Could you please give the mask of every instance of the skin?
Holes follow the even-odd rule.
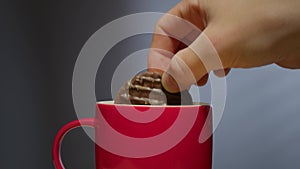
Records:
[[[282,67],[292,69],[296,69],[300,68],[300,11],[298,8],[300,5],[300,0],[238,0],[183,0],[171,9],[157,22],[152,40],[151,47],[148,59],[148,69],[151,71],[158,71],[163,73],[162,82],[164,87],[170,92],[177,92],[180,90],[188,89],[192,84],[202,85],[206,84],[209,72],[213,71],[216,75],[221,77],[227,75],[231,68],[250,68],[262,66],[270,64],[276,64]],[[177,22],[169,19],[171,15],[184,19],[191,23],[199,29],[201,33],[189,38],[190,44],[185,44],[181,41],[188,36],[189,29],[184,30],[184,26]],[[215,49],[222,64],[214,64],[213,57],[210,56],[210,50],[207,46],[207,39]]]

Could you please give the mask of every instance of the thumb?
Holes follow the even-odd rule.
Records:
[[[175,54],[167,68],[166,72],[163,73],[162,80],[162,84],[166,90],[173,93],[188,89],[192,84],[198,84],[196,82],[212,70],[224,69],[220,59],[217,52],[208,38],[203,32],[191,45]]]

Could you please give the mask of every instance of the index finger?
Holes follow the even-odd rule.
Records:
[[[157,71],[161,72],[165,71],[169,64],[173,56],[180,50],[186,47],[196,39],[199,35],[204,27],[201,17],[202,16],[199,5],[191,2],[192,1],[181,1],[160,19],[156,24],[149,53],[148,60],[148,70],[153,71]]]

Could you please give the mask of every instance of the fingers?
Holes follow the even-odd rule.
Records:
[[[205,84],[208,78],[208,72],[213,70],[217,70],[216,73],[220,76],[224,76],[228,73],[230,69],[226,69],[224,68],[222,63],[217,52],[211,42],[205,34],[206,33],[202,33],[190,46],[178,52],[172,59],[166,71],[163,75],[162,79],[162,83],[166,90],[170,92],[176,92],[184,90],[189,88],[192,84],[196,84],[201,85]],[[225,69],[225,71],[225,72],[222,70]]]
[[[216,51],[208,38],[200,31],[204,29],[204,15],[198,3],[200,1],[181,1],[158,21],[152,40],[151,47],[148,58],[148,70],[151,71],[165,72],[162,77],[162,83],[167,90],[171,92],[179,92],[177,91],[188,89],[191,84],[203,85],[207,82],[208,76],[207,74],[212,70],[224,69]],[[216,71],[217,74],[221,76],[222,72]],[[224,74],[229,73],[229,69]]]
[[[188,47],[178,52],[172,59],[165,73],[163,74],[162,79],[162,83],[165,89],[168,91],[173,93],[184,90],[189,88],[191,84],[197,84],[198,79],[199,79],[207,74],[205,67],[199,58],[193,51],[192,49]]]
[[[229,73],[231,69],[230,68],[226,68],[224,69],[214,70],[214,74],[218,77],[224,77]]]
[[[180,50],[186,47],[190,44],[198,37],[201,32],[201,29],[204,29],[204,26],[199,6],[196,2],[199,1],[181,1],[159,20],[156,24],[150,48],[148,59],[148,70],[153,71],[157,71],[161,72],[165,71],[172,57]]]
[[[217,77],[223,77],[227,76],[231,69],[227,68],[223,69],[215,70],[214,73]],[[200,78],[201,79],[197,81],[197,85],[199,86],[203,86],[207,83],[209,75],[207,74],[204,75],[204,76]]]
[[[297,55],[292,55],[291,57],[287,57],[283,60],[279,62],[275,63],[278,65],[285,68],[295,69],[299,69],[300,67],[300,56],[299,54]],[[298,51],[299,52],[300,52],[299,48]]]
[[[165,14],[158,22],[155,27],[154,33],[152,37],[152,41],[150,47],[148,58],[148,70],[151,71],[156,71],[161,72],[165,71],[165,70],[174,54],[175,53],[177,52],[177,49],[180,44],[180,41],[170,35],[172,31],[174,35],[173,27],[176,27],[176,23],[172,22],[169,22],[173,19],[170,19],[171,14]],[[174,17],[178,15],[178,5],[177,5],[168,12],[171,13],[175,16]]]
[[[197,85],[200,86],[202,86],[206,84],[208,80],[209,75],[207,74],[205,74],[201,79],[197,81]]]

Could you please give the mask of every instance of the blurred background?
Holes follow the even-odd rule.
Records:
[[[112,0],[108,1],[85,0],[44,1],[30,0],[25,1],[5,0],[0,0],[0,73],[1,77],[0,90],[1,94],[0,111],[0,166],[4,169],[53,169],[51,150],[53,139],[58,130],[65,124],[77,118],[73,105],[72,94],[72,76],[75,63],[81,49],[90,36],[103,26],[113,20],[126,15],[139,12],[166,12],[179,1],[175,0]],[[227,79],[227,98],[224,114],[220,124],[214,134],[214,144],[213,169],[229,169],[264,169],[268,168],[277,169],[292,169],[300,167],[300,122],[300,70],[287,70],[274,65],[245,70],[241,69],[232,70]],[[152,35],[146,34],[131,37],[122,41],[113,47],[106,56],[99,68],[96,81],[96,94],[98,100],[112,99],[110,91],[111,74],[119,63],[128,55],[136,51],[149,47]],[[94,144],[82,129],[77,129],[67,134],[63,143],[62,152],[63,160],[67,169],[94,169]],[[210,84],[200,89],[203,93],[203,100],[209,102],[208,89]]]

